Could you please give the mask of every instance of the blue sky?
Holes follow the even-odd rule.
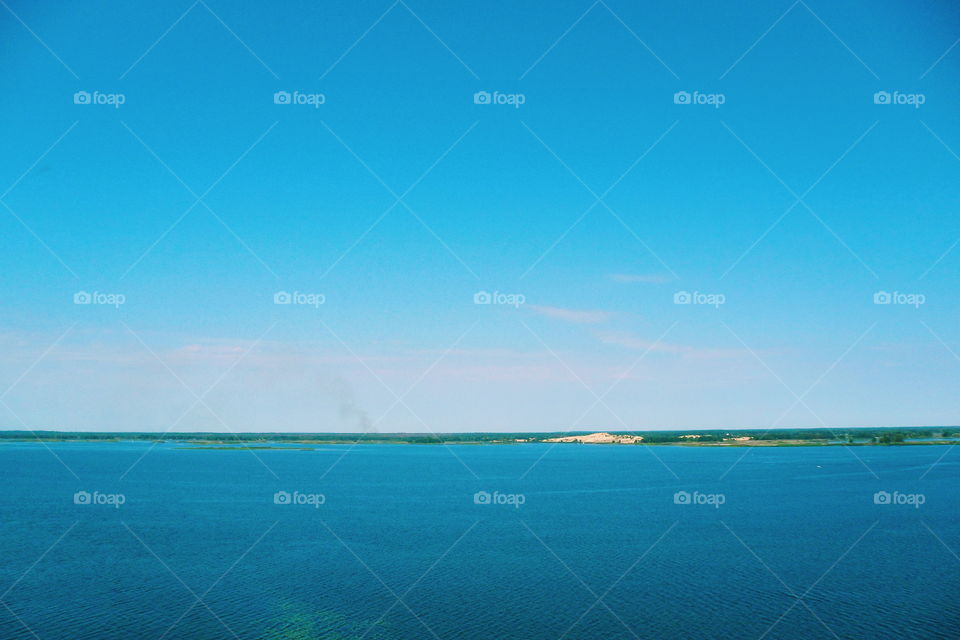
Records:
[[[960,124],[960,9],[948,2],[761,3],[507,2],[148,3],[7,1],[0,9],[2,43],[0,261],[0,423],[6,428],[187,431],[468,431],[958,424],[960,225]],[[478,291],[515,295],[520,304],[474,304]],[[300,97],[319,104],[275,104],[277,91]],[[291,304],[274,304],[279,291],[304,294]],[[678,292],[697,293],[692,304],[675,304]],[[90,304],[75,304],[77,292],[97,293]],[[875,305],[876,292],[899,293]]]

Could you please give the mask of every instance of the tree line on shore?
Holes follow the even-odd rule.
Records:
[[[11,431],[0,431],[0,440],[87,441],[108,441],[135,440],[222,444],[235,443],[239,444],[267,442],[276,443],[397,443],[420,444],[466,443],[489,444],[521,442],[540,442],[548,438],[589,432],[524,432],[504,433],[482,432],[460,433],[272,433],[124,432]],[[642,444],[684,443],[703,443],[728,441],[734,438],[747,438],[760,441],[823,441],[855,444],[860,443],[895,444],[913,440],[960,438],[960,427],[896,427],[880,428],[733,430],[686,430],[609,432],[613,434],[643,436]]]

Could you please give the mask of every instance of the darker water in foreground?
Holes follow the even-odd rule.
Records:
[[[179,638],[559,639],[680,638],[959,638],[960,629],[960,450],[944,446],[877,447],[719,448],[565,445],[473,446],[367,445],[322,446],[313,451],[189,450],[145,443],[62,443],[40,444],[0,444],[0,638],[80,639]],[[275,504],[275,494],[307,502],[322,493],[324,504]],[[124,500],[123,505],[74,503],[77,491],[89,492],[91,502]],[[675,504],[677,491],[687,491],[693,504]],[[474,494],[486,491],[494,504],[476,504]]]

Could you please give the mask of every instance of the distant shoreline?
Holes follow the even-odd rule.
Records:
[[[221,449],[250,448],[280,450],[310,450],[302,445],[368,444],[519,445],[525,444],[633,446],[640,445],[701,447],[769,447],[824,446],[898,446],[960,444],[960,427],[946,426],[942,427],[913,427],[810,429],[784,429],[678,430],[664,431],[536,432],[400,433],[311,433],[267,432],[230,434],[207,432],[78,432],[56,431],[0,431],[0,444],[16,442],[121,442],[138,441],[186,445],[187,449]]]

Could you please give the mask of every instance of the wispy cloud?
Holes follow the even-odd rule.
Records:
[[[744,349],[700,347],[689,345],[652,341],[624,332],[599,332],[595,334],[604,344],[613,345],[635,350],[649,350],[655,353],[674,354],[686,358],[710,359],[742,357],[750,353]]]
[[[593,324],[605,322],[613,316],[613,312],[601,310],[584,310],[570,309],[548,306],[531,305],[531,309],[537,314],[568,322],[586,324]]]
[[[656,274],[627,274],[620,273],[616,274],[609,274],[608,277],[615,282],[624,283],[642,283],[663,284],[671,281],[675,279],[668,275]]]

